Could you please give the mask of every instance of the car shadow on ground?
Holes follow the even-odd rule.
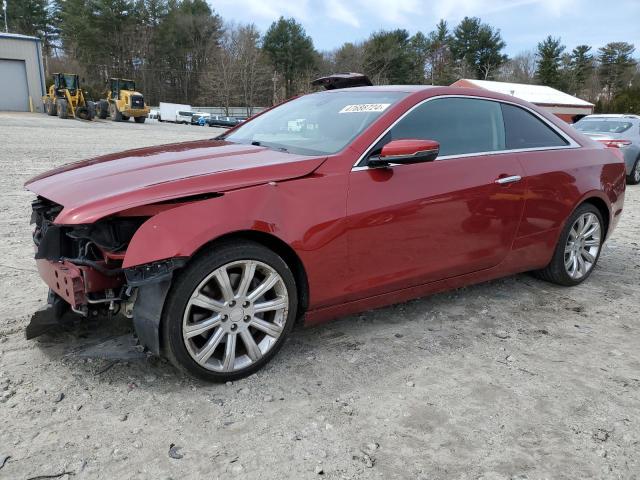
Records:
[[[317,362],[332,355],[344,358],[345,375],[355,374],[360,370],[359,363],[384,359],[386,355],[392,355],[398,343],[403,343],[407,350],[417,355],[436,355],[441,352],[458,351],[486,338],[492,331],[529,328],[537,332],[540,326],[523,324],[522,317],[528,309],[545,309],[550,294],[556,298],[565,311],[579,311],[584,308],[572,298],[582,289],[605,290],[612,295],[607,287],[608,269],[606,265],[597,269],[590,281],[583,286],[569,289],[541,281],[529,274],[521,274],[433,295],[390,306],[340,318],[322,325],[306,328],[299,322],[277,356],[257,373],[264,383],[268,383],[270,378],[282,375],[323,375],[322,369],[318,370]],[[58,361],[73,374],[88,374],[110,383],[130,384],[132,378],[159,376],[175,384],[177,390],[187,385],[204,387],[213,385],[184,375],[164,359],[146,352],[136,339],[131,320],[119,315],[110,320],[105,318],[91,321],[83,319],[48,332],[35,340],[38,347],[51,361]],[[174,389],[157,383],[154,390],[167,392]],[[331,382],[335,372],[327,371],[325,380]],[[352,372],[348,364],[354,364]]]
[[[301,366],[324,354],[343,354],[346,358],[359,350],[365,342],[376,341],[384,350],[386,339],[390,344],[406,335],[411,335],[454,348],[459,348],[473,339],[478,329],[488,325],[475,325],[465,335],[461,325],[466,321],[476,322],[475,314],[482,311],[484,299],[507,300],[522,297],[530,289],[548,288],[548,284],[540,282],[529,275],[519,275],[429,296],[403,303],[340,318],[328,323],[308,328],[298,322],[290,337],[276,357],[259,372],[261,376],[279,375],[292,366]],[[74,374],[88,373],[111,382],[118,381],[117,376],[104,374],[110,370],[116,371],[124,368],[128,373],[120,377],[120,382],[127,383],[131,376],[160,375],[170,380],[184,380],[185,376],[164,359],[146,352],[136,339],[131,320],[121,315],[110,318],[88,320],[80,317],[73,322],[55,328],[35,339],[36,345],[50,360],[60,362]],[[188,379],[198,385],[211,385],[194,379]],[[523,283],[531,287],[522,289]]]

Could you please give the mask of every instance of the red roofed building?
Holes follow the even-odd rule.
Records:
[[[516,97],[534,104],[547,110],[568,123],[573,123],[584,116],[592,114],[594,109],[594,104],[547,86],[469,79],[462,79],[453,83],[451,86],[467,88],[479,88]]]

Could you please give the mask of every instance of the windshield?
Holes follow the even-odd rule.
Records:
[[[575,128],[583,132],[612,133],[621,133],[631,128],[633,123],[627,121],[603,119],[582,119],[575,124]]]
[[[61,88],[65,88],[65,87],[70,90],[74,90],[78,88],[77,85],[77,76],[72,74],[65,74],[64,73],[63,78],[64,85],[61,86]]]
[[[225,138],[231,142],[264,146],[304,155],[319,155],[332,154],[341,150],[392,105],[407,95],[403,92],[345,91],[323,92],[304,96],[281,105],[261,115],[240,127]]]
[[[131,80],[125,80],[121,79],[120,82],[120,89],[123,90],[135,91],[135,82]]]

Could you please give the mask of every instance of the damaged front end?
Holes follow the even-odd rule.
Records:
[[[170,284],[173,271],[184,265],[185,259],[176,258],[128,268],[122,267],[128,245],[134,234],[150,216],[112,216],[87,225],[59,225],[54,222],[63,207],[39,196],[32,204],[31,222],[35,224],[33,235],[38,272],[49,288],[48,305],[34,314],[26,331],[27,339],[34,338],[75,317],[109,318],[120,313],[133,319],[137,334],[142,343],[155,353],[159,353],[158,328],[164,300]]]

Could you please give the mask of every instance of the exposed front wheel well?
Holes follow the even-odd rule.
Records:
[[[309,288],[307,275],[303,264],[296,252],[285,242],[275,236],[262,232],[251,230],[246,230],[226,234],[207,243],[198,249],[192,256],[190,261],[195,260],[201,253],[209,251],[222,243],[231,242],[235,240],[248,240],[253,241],[266,247],[278,254],[287,264],[291,270],[295,278],[298,296],[298,308],[297,317],[300,318],[308,308],[309,300]]]

